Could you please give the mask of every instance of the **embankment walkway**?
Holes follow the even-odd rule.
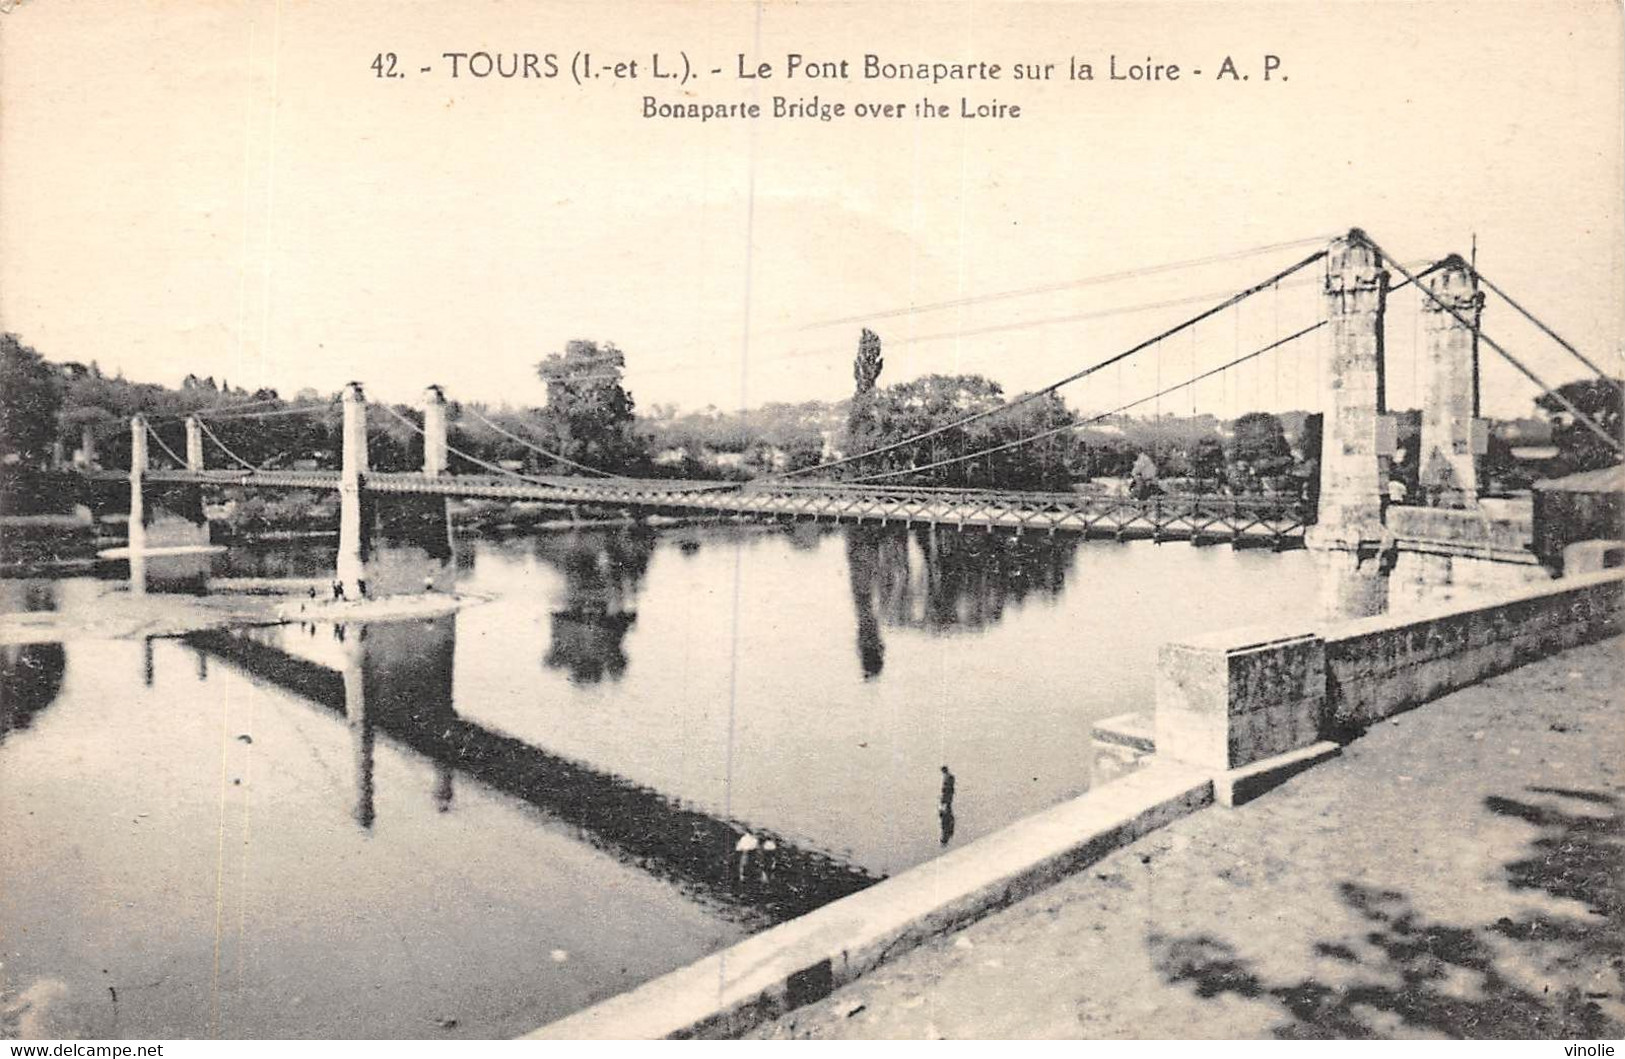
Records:
[[[760,1037],[934,1038],[1619,1037],[1625,1032],[1625,718],[1620,705],[1625,643],[1618,637],[1551,656],[1380,723],[1332,759],[1239,809],[1212,808],[1179,820],[1031,898],[895,959],[825,999],[758,1028]]]

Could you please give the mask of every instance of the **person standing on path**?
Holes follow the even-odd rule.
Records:
[[[742,832],[734,848],[734,857],[736,861],[737,879],[743,885],[746,881],[750,863],[760,847],[760,842],[754,834],[747,830]]]
[[[953,804],[955,794],[956,778],[947,765],[941,766],[942,781],[939,799],[938,811],[940,827],[940,842],[944,847],[951,841],[955,827]]]

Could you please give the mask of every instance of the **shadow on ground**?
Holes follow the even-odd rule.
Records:
[[[1625,984],[1625,841],[1625,818],[1616,795],[1594,791],[1531,786],[1528,801],[1492,796],[1484,800],[1489,813],[1521,819],[1538,829],[1524,857],[1503,866],[1508,889],[1537,898],[1538,910],[1471,927],[1430,921],[1415,910],[1406,894],[1343,882],[1340,898],[1369,928],[1362,935],[1316,941],[1311,951],[1336,969],[1322,980],[1270,981],[1233,944],[1209,934],[1173,937],[1153,933],[1146,938],[1158,971],[1169,985],[1188,983],[1203,1000],[1229,995],[1274,1001],[1287,1017],[1273,1032],[1282,1038],[1362,1038],[1440,1034],[1454,1038],[1617,1038],[1625,1026],[1598,1001],[1617,1007]]]

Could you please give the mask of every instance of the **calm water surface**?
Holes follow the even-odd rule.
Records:
[[[1102,716],[1150,706],[1156,646],[1182,634],[1314,613],[1314,574],[1307,554],[925,530],[797,528],[594,529],[464,543],[458,588],[488,601],[431,621],[269,626],[142,642],[79,642],[4,648],[0,729],[0,1032],[131,1037],[504,1035],[519,1033],[683,964],[749,933],[904,869],[1089,787],[1091,724]],[[236,551],[215,561],[217,576],[319,576],[332,560],[323,547],[289,546]],[[0,581],[4,609],[91,609],[115,581]],[[766,879],[754,865],[743,884],[728,857],[742,826],[780,847]],[[937,814],[942,764],[956,774],[952,835]]]

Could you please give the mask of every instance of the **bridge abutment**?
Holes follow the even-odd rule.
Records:
[[[1387,604],[1387,534],[1383,524],[1383,505],[1394,438],[1393,421],[1385,414],[1384,375],[1384,319],[1389,276],[1375,247],[1356,229],[1332,243],[1327,255],[1324,289],[1331,342],[1330,398],[1322,442],[1318,521],[1306,532],[1305,543],[1316,555],[1321,572],[1321,595],[1329,617],[1353,617],[1380,614]]]

